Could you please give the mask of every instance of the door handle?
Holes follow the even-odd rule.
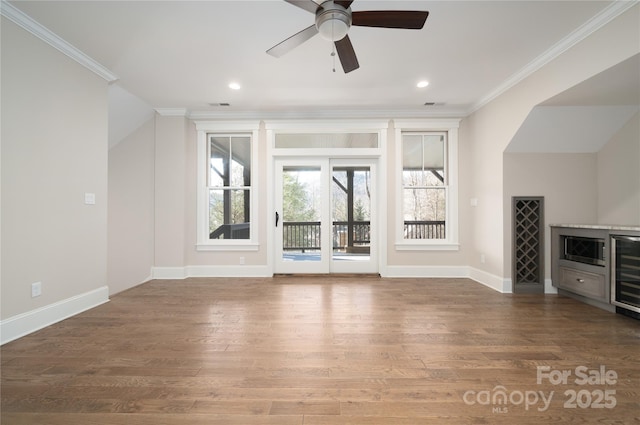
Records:
[[[277,212],[275,212],[275,224],[276,228],[278,226],[279,218],[279,213]]]

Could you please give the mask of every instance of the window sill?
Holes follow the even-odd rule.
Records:
[[[460,247],[459,243],[454,243],[445,241],[439,242],[410,242],[405,241],[401,242],[397,242],[395,245],[395,249],[398,251],[459,251]]]
[[[259,247],[258,243],[245,242],[239,243],[235,243],[228,241],[224,243],[202,243],[196,245],[196,251],[258,251]]]

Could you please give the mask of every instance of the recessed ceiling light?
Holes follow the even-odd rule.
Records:
[[[241,87],[239,83],[235,82],[231,82],[228,87],[233,90],[239,90]]]
[[[428,86],[429,84],[429,82],[425,80],[424,80],[417,82],[417,87],[420,88],[424,88]]]

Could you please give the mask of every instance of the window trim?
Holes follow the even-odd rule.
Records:
[[[441,119],[435,120],[421,119],[413,120],[394,120],[395,129],[396,181],[396,222],[395,227],[396,233],[395,250],[400,251],[423,251],[427,250],[448,251],[459,251],[458,174],[458,137],[459,119]],[[447,227],[447,239],[431,240],[417,240],[403,239],[403,181],[402,177],[403,167],[403,134],[408,132],[443,132],[447,134],[445,156],[448,186],[446,219]]]
[[[197,141],[197,219],[196,251],[258,251],[259,247],[258,239],[258,196],[256,188],[256,176],[258,176],[258,153],[259,121],[196,121]],[[210,134],[214,134],[226,136],[249,136],[251,140],[251,168],[250,203],[250,239],[231,239],[213,240],[209,239],[208,180],[208,176],[206,164],[209,151],[208,144]]]

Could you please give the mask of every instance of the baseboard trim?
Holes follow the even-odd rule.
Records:
[[[153,267],[152,274],[153,279],[166,280],[179,279],[183,279],[191,277],[270,277],[273,275],[268,266],[196,266],[174,267]]]
[[[558,294],[558,290],[554,285],[553,287],[552,279],[550,279],[546,278],[544,283],[545,287],[544,293],[547,294]]]
[[[268,266],[249,266],[246,265],[242,266],[187,266],[187,273],[188,277],[272,277],[273,275]]]
[[[409,278],[461,278],[468,277],[468,267],[464,266],[387,266],[382,274],[383,277],[396,278],[404,277]]]
[[[504,278],[473,267],[465,266],[387,266],[380,273],[382,277],[395,278],[469,278],[489,288],[501,293],[512,293],[512,279]],[[191,277],[271,277],[272,273],[268,266],[187,266],[183,267],[153,267],[152,272],[152,278],[162,280],[183,279]],[[551,279],[545,279],[545,294],[556,294],[557,290],[552,285]]]
[[[385,270],[383,277],[429,278],[469,278],[489,288],[501,293],[511,293],[511,280],[503,278],[469,266],[388,266]]]
[[[469,278],[470,278],[487,287],[501,293],[512,293],[511,279],[498,276],[479,269],[473,267],[469,267]]]
[[[107,285],[94,290],[21,314],[0,321],[0,346],[73,316],[105,303],[109,301],[109,290]]]
[[[188,277],[185,267],[152,267],[151,273],[152,279],[168,280],[177,279],[184,279]]]

